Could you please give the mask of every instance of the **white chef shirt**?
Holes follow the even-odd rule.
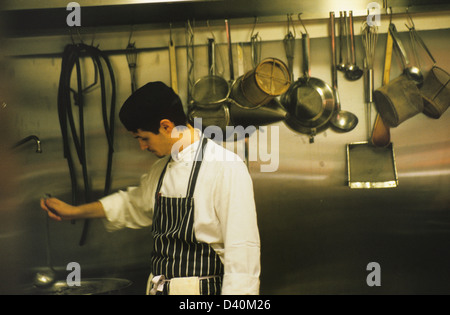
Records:
[[[196,238],[200,242],[210,244],[219,256],[224,266],[224,274],[222,290],[222,294],[259,294],[260,258],[260,242],[257,221],[252,181],[246,165],[237,155],[212,141],[208,140],[194,193],[194,229]],[[125,191],[121,191],[100,199],[106,214],[106,227],[110,232],[125,227],[130,228],[139,228],[146,227],[152,224],[156,188],[161,173],[169,158],[165,157],[154,163],[148,173],[143,175],[139,187],[130,187]],[[186,196],[188,182],[195,154],[201,141],[197,141],[184,149],[172,158],[167,167],[160,192],[163,196],[178,198]]]

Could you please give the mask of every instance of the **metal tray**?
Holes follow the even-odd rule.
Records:
[[[398,186],[398,179],[394,152],[392,143],[385,147],[377,147],[366,141],[347,144],[347,158],[348,180],[348,184],[350,188],[392,188]]]

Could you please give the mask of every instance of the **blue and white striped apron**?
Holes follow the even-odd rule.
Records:
[[[193,163],[187,190],[186,197],[182,198],[173,198],[161,196],[160,191],[165,173],[169,160],[161,174],[156,191],[155,200],[155,208],[152,227],[154,246],[151,262],[152,262],[152,275],[161,275],[166,279],[163,290],[157,294],[168,294],[170,289],[170,283],[167,279],[182,277],[200,277],[199,294],[209,295],[214,294],[220,294],[221,290],[223,271],[223,265],[219,257],[209,244],[198,242],[195,236],[194,225],[194,200],[193,196],[204,152],[207,142],[207,138],[202,138]]]

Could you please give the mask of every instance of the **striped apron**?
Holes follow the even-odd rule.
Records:
[[[199,277],[199,294],[220,294],[223,274],[223,265],[219,257],[209,244],[198,242],[195,236],[194,227],[194,201],[193,196],[198,175],[201,166],[203,154],[208,140],[202,137],[201,144],[197,150],[191,171],[186,196],[182,198],[172,198],[161,196],[160,191],[167,166],[170,159],[164,168],[159,179],[155,197],[155,208],[152,227],[152,233],[154,241],[154,247],[152,255],[152,274],[160,276],[165,279],[163,291],[159,290],[157,294],[168,294],[170,289],[170,279],[182,277]],[[201,151],[202,156],[198,158]]]

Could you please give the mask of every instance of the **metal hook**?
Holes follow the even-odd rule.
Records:
[[[206,21],[206,22],[208,30],[209,30],[211,34],[214,41],[216,41],[215,35],[214,34],[210,26],[209,20]]]
[[[73,37],[72,30],[73,29],[69,28],[69,32],[72,44],[75,45],[75,42]]]
[[[408,23],[406,23],[405,24],[405,25],[410,31],[415,29],[415,25],[411,15],[409,11],[409,7],[410,7],[409,5],[406,9],[406,13],[408,18]],[[408,25],[408,24],[409,23],[411,26]]]
[[[389,24],[392,24],[392,18],[393,14],[392,7],[387,8],[389,9]],[[388,10],[387,11],[388,13]]]
[[[84,44],[84,42],[79,31],[79,30],[77,26],[76,31],[80,40],[81,44]]]
[[[222,53],[220,49],[217,49],[216,51],[219,57],[220,63],[221,63],[221,67],[220,71],[216,69],[217,74],[221,75],[219,76],[223,75],[224,69],[223,64],[224,66],[224,63]],[[211,34],[212,38],[215,44],[216,42],[216,38],[212,29],[210,25],[209,20],[206,21],[207,27],[208,29]],[[216,66],[217,68],[217,64],[216,62]]]
[[[91,46],[93,47],[94,45],[94,41],[96,37],[96,28],[94,28],[93,35],[91,42]],[[99,45],[98,43],[97,48]]]
[[[255,16],[255,19],[253,27],[251,33],[251,38],[257,38],[258,36],[258,31],[255,35],[254,32],[258,21],[258,17]]]
[[[292,15],[293,14],[287,14],[287,33],[289,33],[285,36],[295,38],[296,36],[295,27],[293,26]],[[293,33],[290,30],[292,27]]]
[[[189,34],[189,35],[193,36],[194,33],[193,28],[191,25],[191,24],[190,20],[187,20],[187,27],[186,27]]]
[[[133,43],[131,43],[131,41],[133,33],[133,25],[131,25],[131,28],[129,37],[128,42],[128,46],[133,45],[135,44]]]
[[[255,19],[253,27],[251,34],[251,56],[252,64],[253,68],[257,68],[255,67],[260,63],[261,57],[261,42],[262,40],[260,36],[259,37],[259,32],[254,33],[254,32],[258,19],[256,16]]]
[[[303,27],[304,31],[305,29],[305,34],[308,34],[308,32],[301,18],[302,13],[298,13],[298,19]]]

